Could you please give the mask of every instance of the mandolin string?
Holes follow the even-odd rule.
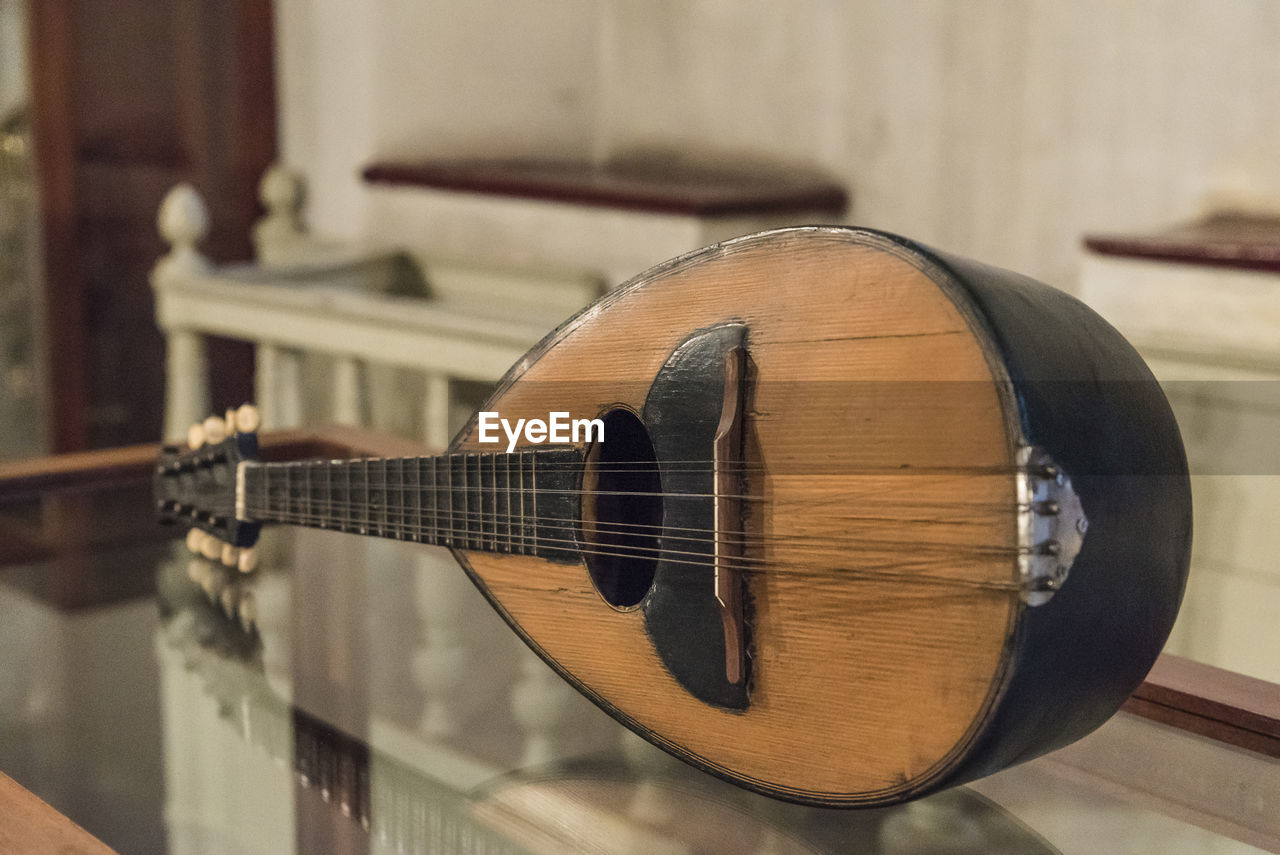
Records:
[[[964,587],[1004,592],[1021,590],[1017,582],[1003,582],[933,575],[925,573],[895,572],[886,568],[895,568],[900,571],[911,566],[929,566],[923,561],[912,562],[896,561],[852,567],[831,567],[825,565],[822,573],[810,573],[794,569],[805,565],[783,564],[762,559],[759,564],[744,566],[740,564],[722,563],[722,567],[751,575],[767,574],[771,576],[785,575],[795,577],[832,581],[838,578],[852,578]],[[578,554],[623,558],[658,558],[659,556],[592,548],[582,548],[575,540],[538,535],[524,538],[537,544],[570,544]],[[716,563],[711,560],[696,560],[664,557],[664,563],[681,565],[681,569],[715,569]],[[443,544],[467,551],[479,551],[461,544]],[[466,532],[461,532],[460,540],[466,540]]]
[[[387,506],[386,514],[401,519],[411,515],[442,520],[451,516],[484,522],[493,521],[539,522],[563,524],[566,518],[511,512],[509,501],[507,514],[498,514],[497,509],[437,507]],[[598,528],[607,533],[642,535],[650,531],[667,533],[675,531],[712,536],[705,538],[670,536],[688,540],[712,540],[718,533],[716,529],[637,523],[595,521]],[[831,521],[848,524],[906,523],[916,525],[959,526],[977,526],[985,524],[980,518],[942,520],[922,517],[848,515],[844,514]],[[335,514],[339,511],[357,511],[352,517],[356,519],[370,513],[383,513],[374,502],[352,500],[316,499],[303,494],[296,498],[311,511],[327,511]],[[964,509],[975,514],[1026,509],[1027,505],[1011,505],[1003,503],[966,503]],[[913,501],[898,506],[915,511],[926,511],[933,507],[956,510],[955,503]],[[803,537],[814,539],[811,535],[747,534],[742,542],[764,542]],[[284,513],[280,507],[261,508],[254,506],[250,515],[278,515]],[[877,501],[880,508],[891,508],[895,504]],[[525,491],[512,491],[508,498],[516,498]],[[467,492],[480,492],[482,488],[466,488]],[[298,515],[303,509],[291,509],[290,513]],[[801,501],[794,504],[813,505],[817,503]],[[382,490],[375,488],[372,494],[377,495]],[[833,496],[830,502],[839,500]]]
[[[385,512],[377,502],[348,499],[318,499],[301,494],[289,500],[291,504],[303,504],[314,510],[318,508],[334,513],[341,511],[357,511],[362,514],[369,508],[375,513],[397,516],[449,517],[451,505],[385,505]],[[896,504],[876,499],[876,505],[881,509],[900,508],[913,511],[928,511],[935,508],[955,511],[959,507],[973,514],[1015,512],[1032,507],[1026,503],[966,503],[960,506],[953,502],[914,502]],[[856,515],[844,514],[834,518],[832,522],[877,524],[882,523],[906,523],[918,525],[962,526],[984,524],[980,519],[941,519],[921,517]],[[517,502],[508,502],[508,513],[498,514],[497,509],[487,510],[471,507],[451,509],[454,515],[472,514],[483,520],[487,518],[564,523],[566,518],[513,512],[509,507]],[[609,522],[604,524],[623,529],[629,528],[716,534],[717,529],[639,523]],[[829,497],[821,503],[807,500],[784,501],[774,500],[775,504],[802,507],[818,507],[835,503],[840,497]],[[255,513],[279,514],[285,512],[279,505],[263,507],[251,502]],[[549,493],[587,495],[590,491],[558,491],[538,490],[539,496]],[[465,488],[467,494],[477,493],[481,498],[493,494],[480,488]],[[529,494],[528,490],[513,490],[509,498],[518,498],[521,493]],[[455,496],[464,490],[456,489],[445,496]],[[369,494],[375,496],[382,492],[379,487]],[[299,509],[291,508],[289,513],[297,513]],[[706,494],[710,499],[718,494]],[[678,494],[683,497],[694,494]]]
[[[508,545],[553,544],[572,547],[577,553],[623,558],[664,558],[666,562],[692,567],[715,567],[715,562],[704,553],[640,546],[623,543],[581,543],[575,539],[535,533],[511,536],[503,541]],[[802,535],[743,535],[741,540],[721,536],[713,529],[700,529],[628,523],[599,523],[592,527],[595,535],[630,537],[655,536],[637,533],[636,529],[653,529],[662,533],[662,541],[679,540],[749,547],[790,540],[807,547],[817,547],[824,542],[821,538]],[[440,523],[449,516],[450,527],[410,526],[418,536],[455,537],[459,541],[455,548],[468,549],[467,543],[497,544],[500,539],[495,531],[488,534],[471,530],[469,526],[474,522],[496,524],[501,519],[520,522],[538,521],[577,526],[578,520],[510,514],[501,515],[494,511],[450,508],[448,513],[434,513]],[[848,575],[862,576],[1003,590],[1016,590],[1019,586],[1015,583],[990,582],[918,573],[886,572],[884,568],[908,568],[914,563],[897,560],[889,563],[853,568],[834,568]],[[532,491],[536,494],[613,495],[647,495],[674,498],[715,498],[717,493],[703,493],[541,489],[514,487],[509,482],[506,492],[508,499]],[[1013,548],[987,548],[984,553],[971,547],[955,544],[914,541],[911,546],[918,552],[936,549],[955,559],[958,553],[967,553],[972,556],[1004,557],[1026,551]],[[277,509],[255,509],[253,515],[278,517],[281,522],[337,528],[337,521],[324,518],[323,514],[292,511],[286,514]],[[366,501],[315,500],[306,491],[310,484],[304,486],[300,481],[294,485],[304,490],[297,498],[311,509],[358,509],[366,514],[379,512]],[[797,572],[794,561],[784,565],[767,559],[750,556],[734,556],[730,568],[749,573],[761,572],[772,566],[771,572]],[[659,464],[652,461],[612,461],[612,465],[633,467],[629,470],[613,469],[610,474],[625,471],[649,473],[677,468],[672,463],[689,466],[683,472],[714,471],[714,467],[692,468],[692,464],[705,461],[678,461]],[[366,479],[366,484],[354,486],[356,491],[365,491],[367,495],[419,492],[429,494],[433,487],[421,485],[391,484],[371,488]],[[390,515],[386,522],[380,525],[370,519],[365,531],[398,527],[405,529],[404,523],[392,523],[391,519],[407,520],[411,511],[421,514],[426,508],[386,508],[382,513]],[[391,461],[394,467],[383,467],[383,473],[403,474],[403,463],[418,464],[423,460],[463,460],[464,455],[453,458],[372,458],[368,460]],[[962,521],[868,517],[847,517],[840,521],[903,522],[933,524],[967,524]],[[837,547],[864,546],[878,542],[888,549],[901,548],[902,541],[874,541],[870,539],[831,538],[832,545]],[[458,492],[503,495],[495,486],[453,486],[446,495],[452,495]],[[1005,472],[1025,470],[1002,467],[939,467],[929,471],[959,472],[964,471]],[[580,470],[588,466],[582,461],[566,461],[562,464],[543,460],[536,465],[544,472],[555,466]],[[929,504],[937,507],[956,508],[953,502],[928,503],[917,500],[909,506],[922,509]],[[305,463],[273,464],[273,471],[285,469],[296,473]],[[710,534],[704,538],[683,537],[670,534],[674,530]],[[766,497],[743,495],[719,494],[721,496],[760,501]],[[990,503],[986,506],[1001,511],[1011,506],[1005,503]],[[741,471],[753,468],[741,464],[728,464],[729,469]],[[671,557],[675,555],[693,556],[702,560],[688,560]],[[356,460],[330,461],[345,464],[357,464]],[[885,468],[883,472],[900,473],[904,470]],[[463,522],[468,528],[452,527],[455,522]],[[975,510],[984,506],[968,504],[966,509]],[[826,503],[838,501],[839,497],[826,497]],[[925,470],[906,470],[913,475]],[[922,560],[913,564],[932,566]],[[877,505],[884,507],[885,501],[877,499]],[[825,572],[832,573],[834,569],[827,566]],[[496,467],[489,470],[496,474]],[[981,524],[972,520],[969,524]]]
[[[744,545],[771,543],[792,540],[804,543],[822,542],[823,538],[811,535],[793,534],[741,534],[741,541],[723,536],[717,529],[620,522],[606,522],[597,520],[592,523],[593,530],[602,534],[641,536],[655,536],[660,533],[663,538],[696,542],[716,542]],[[562,525],[569,523],[578,526],[579,519],[512,513],[499,513],[495,510],[435,508],[392,508],[387,506],[385,522],[374,527],[405,527],[405,523],[391,520],[406,520],[410,515],[441,522],[448,520],[465,519],[468,523],[529,522]],[[368,511],[381,515],[377,505],[364,502],[334,502],[322,500],[311,500],[306,508],[293,509],[246,507],[246,515],[280,517],[285,522],[338,523],[320,512],[335,513],[335,509]],[[922,518],[845,516],[831,521],[845,523],[904,523],[914,525],[983,526],[981,520],[933,520]],[[917,540],[914,545],[954,549],[953,544],[943,542],[933,543]],[[710,536],[696,537],[665,534],[671,531],[680,531]],[[849,543],[850,538],[832,538],[833,544]],[[900,546],[900,541],[883,541],[890,546]],[[377,522],[369,517],[366,526]],[[482,536],[480,532],[471,531],[473,536]],[[426,525],[409,527],[427,529]],[[858,542],[872,542],[869,538]]]
[[[1017,590],[1021,587],[1015,582],[1000,582],[959,578],[918,573],[891,572],[885,568],[905,569],[914,566],[931,566],[925,560],[910,562],[900,560],[856,567],[830,567],[825,565],[822,573],[818,574],[796,571],[794,563],[782,564],[765,559],[755,559],[758,563],[747,565],[728,563],[721,566],[752,575],[767,572],[772,577],[781,574],[806,578],[833,579],[838,575],[866,579],[882,579],[929,584],[953,585],[991,590],[1008,591]],[[681,569],[690,568],[715,568],[715,561],[707,559],[699,553],[676,553],[698,556],[704,560],[669,558],[670,551],[653,549],[644,550],[616,551],[622,547],[603,549],[594,547],[584,548],[576,540],[537,535],[524,537],[523,541],[538,544],[556,544],[558,549],[570,544],[579,554],[624,558],[653,558],[664,557],[665,563],[682,565]],[[459,544],[442,544],[469,551],[479,551],[464,544],[469,539],[477,539],[474,532],[461,529],[446,529],[442,531],[458,535]],[[734,561],[740,561],[742,557],[735,557]]]
[[[373,521],[359,526],[364,534],[397,528],[420,535],[457,535],[459,541],[507,545],[529,540],[541,539],[579,545],[579,540],[568,538],[550,538],[536,533],[532,534],[500,536],[496,533],[477,532],[469,527],[460,528],[453,524],[460,520],[485,522],[499,515],[481,511],[455,513],[448,526],[408,526],[388,521],[384,526]],[[934,550],[954,557],[958,551],[964,551],[969,557],[988,558],[1004,558],[1027,551],[1014,547],[975,547],[949,543],[914,541],[912,547],[917,552]],[[271,514],[282,522],[306,525],[321,525],[333,522],[329,517],[299,511],[286,514],[277,511]],[[631,551],[637,555],[666,555],[677,554],[701,556],[705,553],[654,547],[645,547],[608,543],[606,547]],[[901,541],[846,538],[831,545],[835,547],[879,545],[886,549],[901,548]],[[802,546],[815,546],[814,539],[793,535]],[[748,556],[734,556],[738,560],[767,563],[769,559],[761,559]],[[736,545],[729,538],[722,538],[717,542],[728,545]],[[718,541],[714,538],[705,538],[698,542],[712,544]],[[611,532],[633,537],[642,536],[623,532]],[[554,523],[565,524],[566,520],[554,518]],[[252,509],[254,513],[265,516],[257,509]],[[738,546],[756,545],[743,542]]]
[[[677,499],[692,498],[727,498],[761,502],[769,500],[768,496],[736,493],[716,493],[669,491],[596,490],[544,488],[531,484],[527,486],[510,486],[509,492],[513,494],[521,492],[543,495],[610,495],[640,497],[657,497]],[[446,493],[473,492],[489,495],[496,495],[502,493],[496,486],[453,484],[444,484],[437,487]],[[366,482],[353,488],[360,491],[392,492],[399,493],[419,491],[428,492],[433,487],[413,487],[405,485],[370,485]],[[273,485],[270,489],[280,490],[286,485]],[[308,489],[308,485],[296,484],[302,491]],[[298,499],[306,499],[305,493],[298,493]],[[350,485],[338,484],[339,488],[346,488]]]

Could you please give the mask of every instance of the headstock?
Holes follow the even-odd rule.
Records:
[[[254,547],[261,525],[255,521],[239,519],[236,513],[237,472],[240,462],[256,460],[258,452],[257,431],[261,419],[256,407],[246,403],[237,409],[228,409],[225,419],[214,415],[189,429],[187,450],[167,445],[158,459],[153,482],[157,513],[162,523],[188,526],[187,545],[194,552],[247,572],[256,568],[257,556]]]

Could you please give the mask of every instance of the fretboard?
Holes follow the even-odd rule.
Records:
[[[282,523],[474,550],[532,555],[563,560],[577,554],[576,535],[580,512],[579,487],[582,459],[580,451],[564,448],[503,453],[462,453],[420,458],[389,458],[244,464],[244,517],[266,523]]]

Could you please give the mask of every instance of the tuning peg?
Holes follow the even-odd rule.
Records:
[[[256,622],[256,616],[257,612],[256,605],[255,596],[252,590],[244,590],[241,595],[240,601],[238,605],[238,616],[243,629],[248,632]]]
[[[188,563],[187,568],[187,575],[191,582],[197,585],[203,586],[203,581],[209,567],[208,563],[197,557],[193,557]]]
[[[249,547],[240,550],[237,563],[238,569],[243,573],[249,573],[256,569],[258,565],[258,553],[256,547]]]
[[[193,553],[200,554],[204,532],[194,527],[188,530],[186,538],[186,544],[189,550]]]
[[[227,425],[222,419],[217,416],[210,416],[203,422],[203,428],[205,441],[210,444],[216,444],[226,438],[227,432]]]
[[[238,609],[238,586],[234,585],[227,585],[221,592],[220,600],[223,611],[226,617],[230,619],[237,617]]]
[[[235,417],[236,409],[234,408],[227,408],[224,415],[224,421],[228,434],[234,434],[239,432],[236,423]]]
[[[220,557],[222,549],[222,542],[214,535],[205,532],[201,544],[200,553],[206,558],[212,561],[217,561]]]
[[[237,433],[251,433],[257,431],[261,422],[260,412],[257,407],[249,403],[244,403],[235,412],[234,426]],[[231,421],[230,415],[228,421],[229,425]]]
[[[229,567],[234,567],[238,566],[238,550],[229,543],[223,543],[221,551],[221,560],[223,564]]]
[[[188,445],[193,450],[200,448],[205,442],[205,434],[203,424],[199,422],[192,424],[188,431]]]
[[[222,590],[226,587],[229,580],[227,571],[219,565],[213,564],[207,564],[205,574],[200,584],[205,593],[212,601],[217,602]]]

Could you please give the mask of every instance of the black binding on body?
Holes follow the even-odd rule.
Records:
[[[990,330],[991,341],[1011,380],[1024,440],[1044,450],[1070,476],[1090,527],[1063,587],[1044,605],[1024,609],[1013,645],[1010,675],[1001,701],[966,756],[939,785],[963,783],[1054,750],[1092,731],[1110,717],[1140,684],[1161,651],[1177,615],[1187,577],[1192,528],[1190,485],[1185,454],[1173,413],[1158,383],[1134,348],[1095,312],[1069,295],[1018,274],[946,255],[899,238],[885,235],[952,276]]]

